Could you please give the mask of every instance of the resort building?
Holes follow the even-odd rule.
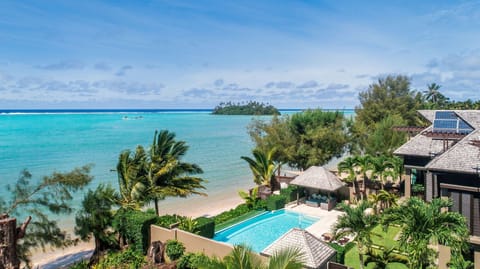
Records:
[[[397,129],[416,134],[394,152],[394,154],[403,158],[405,170],[404,188],[406,197],[413,195],[423,196],[426,201],[430,201],[434,198],[445,197],[452,199],[453,205],[449,210],[459,212],[466,217],[471,236],[471,244],[480,245],[480,110],[437,110],[420,110],[419,112],[428,123],[428,127],[402,127]]]

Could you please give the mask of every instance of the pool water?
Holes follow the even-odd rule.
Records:
[[[252,248],[253,251],[259,253],[269,245],[288,231],[293,228],[298,228],[305,229],[320,219],[281,209],[273,212],[267,212],[220,231],[215,234],[214,240],[228,243],[234,245],[244,244]]]

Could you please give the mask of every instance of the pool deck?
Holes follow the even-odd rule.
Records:
[[[322,234],[327,233],[331,233],[333,224],[336,222],[338,217],[345,213],[343,212],[334,210],[328,211],[320,208],[307,206],[306,204],[299,204],[301,205],[294,204],[290,204],[285,207],[286,211],[287,210],[315,217],[322,218],[310,226],[306,230],[318,238],[322,238]]]

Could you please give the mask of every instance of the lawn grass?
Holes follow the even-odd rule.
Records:
[[[218,231],[228,227],[245,220],[253,217],[260,214],[266,212],[263,210],[254,210],[256,211],[251,211],[245,214],[229,220],[219,224],[215,225],[215,232],[219,232]]]
[[[387,232],[384,232],[381,225],[377,225],[372,231],[371,239],[374,245],[387,248],[387,249],[393,247],[397,249],[399,248],[399,243],[394,239],[401,230],[401,228],[392,226],[388,228]],[[350,267],[357,269],[360,269],[360,264],[357,245],[345,253],[345,264]],[[408,268],[405,264],[401,263],[393,262],[388,264],[386,268],[391,269],[404,269]],[[371,262],[364,267],[367,269],[372,269],[376,268],[375,263]]]

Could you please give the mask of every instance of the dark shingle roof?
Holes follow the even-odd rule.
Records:
[[[311,166],[301,174],[291,181],[290,184],[317,189],[328,191],[335,191],[344,186],[343,182],[335,175],[329,171],[325,167],[315,166]]]

